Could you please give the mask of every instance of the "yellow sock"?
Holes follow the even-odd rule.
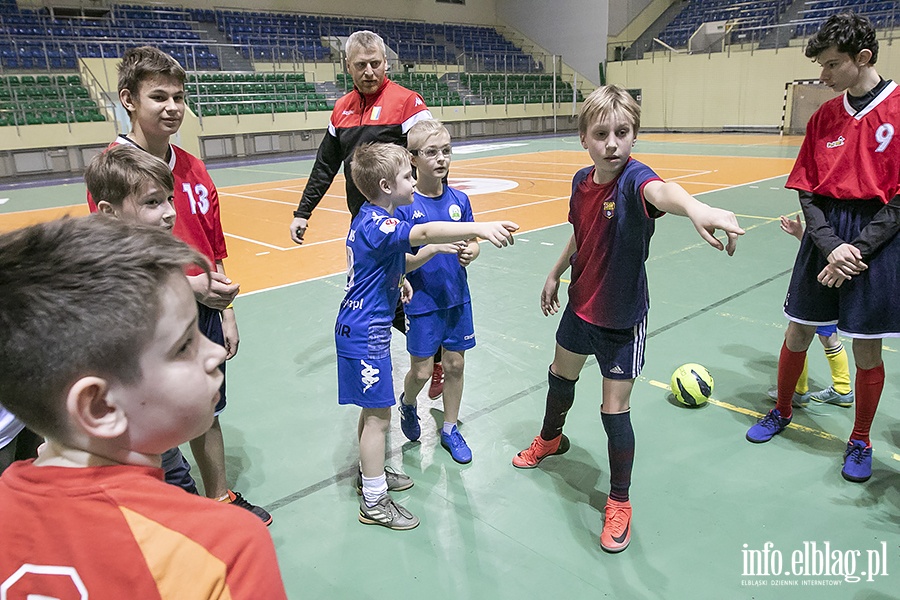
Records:
[[[825,348],[825,353],[830,369],[835,391],[840,394],[849,394],[851,390],[849,366],[848,356],[843,344],[839,342],[837,346],[833,348]]]
[[[805,359],[803,369],[801,373],[797,383],[795,387],[795,392],[801,395],[805,394],[809,391],[808,380],[808,361],[809,360]]]

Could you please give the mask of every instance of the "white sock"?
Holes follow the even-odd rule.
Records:
[[[401,393],[399,400],[402,404],[415,406],[417,404],[414,398],[412,402],[408,402],[405,397],[405,393]]]
[[[442,429],[443,433],[444,433],[448,435],[452,432],[453,427],[457,426],[457,422],[452,422],[444,421]]]
[[[388,491],[385,474],[383,472],[380,476],[373,478],[367,478],[362,475],[363,495],[366,505],[370,508],[375,505],[380,497]]]

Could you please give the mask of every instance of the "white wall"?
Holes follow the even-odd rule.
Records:
[[[495,0],[497,20],[500,24],[507,24],[516,29],[552,54],[561,55],[564,62],[596,84],[599,84],[599,64],[605,61],[608,29],[608,0]]]
[[[608,32],[611,37],[619,35],[646,7],[650,5],[653,0],[608,0],[609,6],[609,19]]]

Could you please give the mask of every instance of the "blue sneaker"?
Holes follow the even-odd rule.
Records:
[[[844,479],[854,482],[865,482],[872,476],[872,450],[871,445],[867,447],[866,443],[860,440],[849,440],[846,451],[845,450],[844,465],[841,473]]]
[[[772,409],[753,426],[748,431],[746,435],[747,440],[754,443],[763,443],[768,441],[776,435],[784,430],[791,421],[791,418],[782,418],[779,409]]]
[[[413,441],[418,440],[421,434],[421,429],[419,423],[419,418],[417,414],[417,406],[414,404],[404,404],[404,394],[401,393],[399,405],[401,430],[408,440]]]
[[[446,434],[442,429],[441,434],[441,445],[448,450],[454,460],[459,463],[464,464],[471,462],[472,458],[472,454],[470,449],[456,426],[453,426],[450,434]]]

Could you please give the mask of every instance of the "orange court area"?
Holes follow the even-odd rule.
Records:
[[[219,188],[222,221],[229,249],[226,270],[233,280],[240,282],[242,293],[263,290],[342,272],[346,269],[344,242],[350,216],[345,203],[343,176],[339,175],[311,218],[304,245],[294,245],[289,236],[288,227],[306,182],[305,178],[291,179]],[[477,220],[513,220],[525,232],[566,222],[572,175],[579,169],[589,164],[589,158],[584,151],[554,150],[496,157],[454,160],[449,183],[469,194]],[[785,175],[790,171],[794,159],[703,156],[635,153],[635,157],[651,166],[666,181],[676,181],[692,194],[719,190]],[[0,215],[0,232],[67,215],[87,214],[86,204],[66,207],[27,211]]]

